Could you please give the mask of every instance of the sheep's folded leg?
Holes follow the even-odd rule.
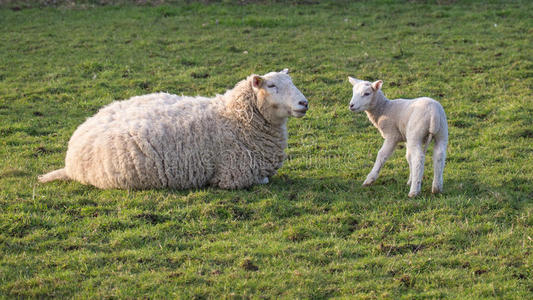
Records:
[[[259,184],[268,184],[269,182],[269,181],[268,177],[266,177],[264,178],[257,183]]]
[[[362,186],[368,186],[372,184],[376,180],[383,165],[394,151],[396,146],[397,142],[396,140],[386,139],[383,145],[379,151],[373,168],[367,177]]]

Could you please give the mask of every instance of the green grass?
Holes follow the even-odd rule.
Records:
[[[429,2],[326,2],[303,5],[266,5],[196,4],[177,6],[86,6],[12,10],[9,5],[0,9],[0,297],[153,298],[329,298],[494,298],[525,299],[533,296],[533,96],[533,1],[458,2],[452,5]],[[71,181],[37,185],[36,176],[62,166],[70,134],[88,117],[113,100],[157,91],[206,96],[221,93],[251,73],[263,73],[290,67],[294,82],[309,99],[311,108],[306,118],[289,120],[289,158],[270,184],[239,191],[208,189],[195,190],[103,191]],[[427,96],[440,100],[448,115],[450,137],[443,195],[430,195],[432,164],[427,160],[422,195],[408,200],[406,149],[398,149],[387,163],[374,187],[360,187],[383,140],[364,114],[351,114],[347,108],[352,92],[346,76],[384,80],[383,90],[389,98]]]

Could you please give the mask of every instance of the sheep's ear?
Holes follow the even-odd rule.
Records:
[[[375,91],[379,91],[377,90],[381,89],[383,82],[382,80],[379,80],[372,83],[372,89]]]
[[[264,82],[264,80],[261,76],[255,75],[252,78],[252,86],[255,88],[261,88]]]
[[[280,72],[280,73],[287,74],[289,73],[289,69],[287,68],[286,68],[281,71]]]
[[[349,82],[353,85],[355,85],[359,80],[356,79],[352,77],[348,76],[348,78]]]

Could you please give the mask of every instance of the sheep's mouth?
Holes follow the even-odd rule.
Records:
[[[293,111],[293,116],[299,118],[299,117],[303,117],[306,113],[308,109],[301,109],[297,110],[293,110],[292,113]]]

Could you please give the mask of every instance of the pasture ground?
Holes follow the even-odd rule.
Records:
[[[148,6],[122,5],[118,6],[66,5],[33,9],[6,4],[0,8],[0,297],[137,298],[141,296],[191,298],[329,298],[531,298],[533,292],[532,269],[533,231],[533,78],[533,1],[427,1],[328,2],[300,1],[301,5],[263,4],[234,5],[230,3]],[[251,73],[263,73],[290,67],[293,80],[310,101],[310,110],[305,118],[289,120],[289,158],[269,184],[240,191],[227,191],[209,188],[198,190],[103,191],[73,182],[36,183],[37,175],[62,167],[68,141],[75,128],[104,105],[116,99],[158,91],[191,95],[212,95],[223,92]],[[363,113],[353,114],[347,109],[351,93],[347,75],[369,80],[384,79],[383,90],[389,98],[429,96],[443,103],[451,129],[443,195],[433,196],[430,192],[432,163],[427,159],[422,195],[408,200],[406,149],[396,150],[373,187],[360,187],[383,140]]]

